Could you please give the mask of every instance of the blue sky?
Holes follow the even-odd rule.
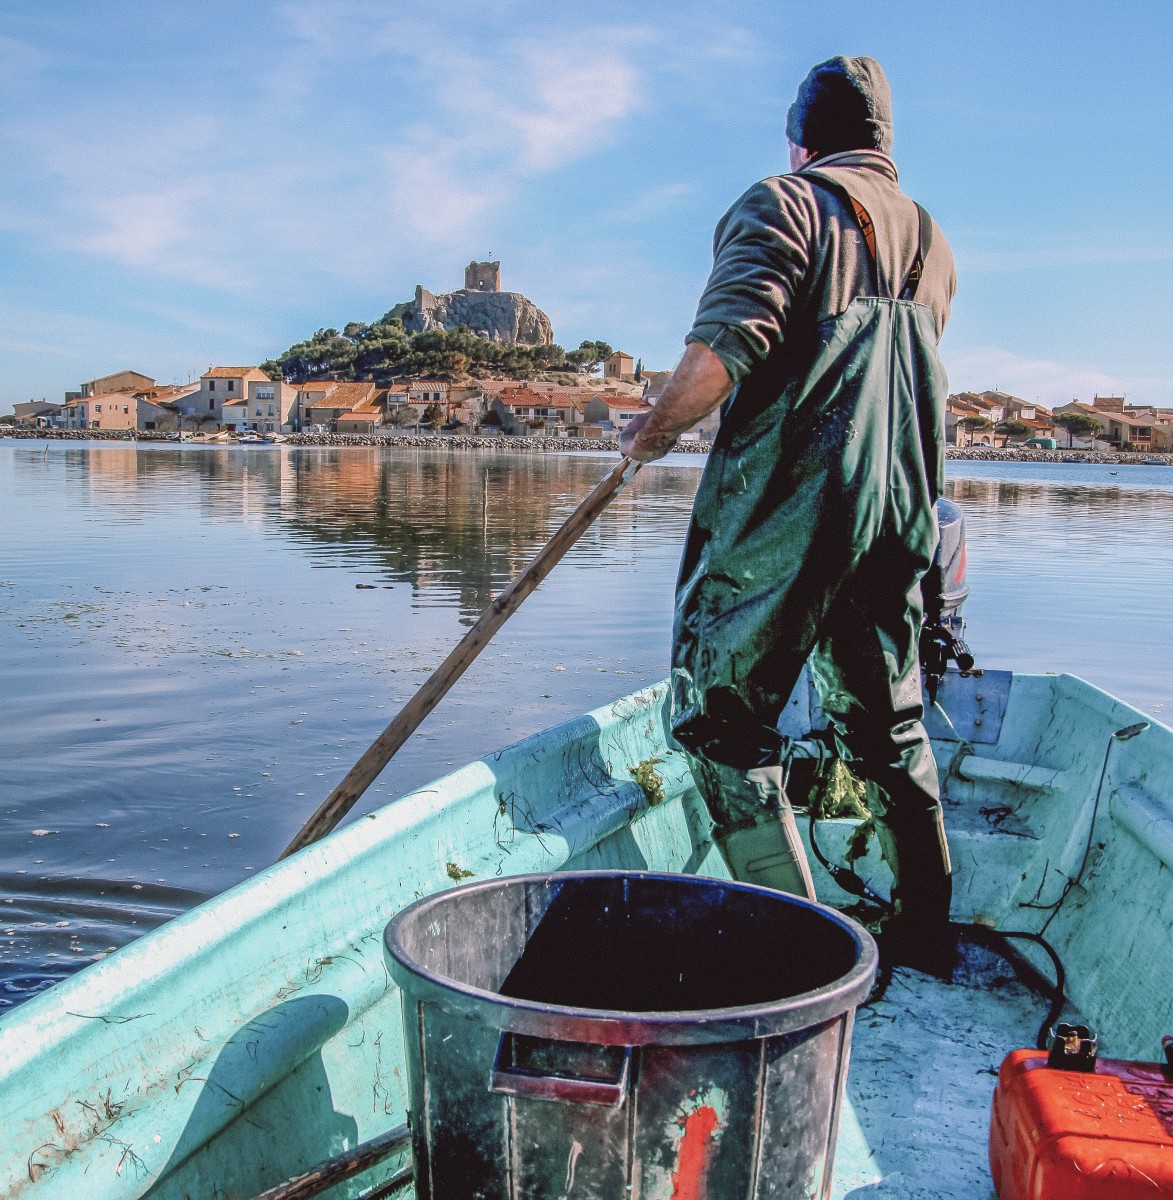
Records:
[[[835,53],[875,55],[893,83],[897,159],[905,188],[934,213],[954,247],[961,283],[943,350],[953,390],[996,387],[1050,404],[1124,390],[1134,402],[1173,405],[1173,232],[1170,228],[1173,6],[1166,0],[1101,3],[742,3],[721,14],[712,3],[404,2],[357,0],[180,4],[98,0],[31,4],[0,1],[0,411],[34,396],[58,400],[82,380],[129,366],[171,383],[218,364],[255,364],[322,327],[376,318],[422,283],[434,292],[460,287],[470,258],[501,258],[504,288],[524,292],[548,312],[561,345],[599,337],[660,368],[675,363],[709,267],[712,225],[750,182],[786,169],[785,112],[806,69]]]

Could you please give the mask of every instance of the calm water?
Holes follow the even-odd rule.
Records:
[[[0,751],[0,1006],[13,1004],[165,919],[268,865],[398,708],[613,462],[609,457],[348,449],[222,448],[0,441],[0,622],[3,650]],[[984,666],[1076,672],[1162,719],[1173,698],[1170,668],[1173,468],[951,463],[950,492],[967,510],[970,544],[969,639]],[[703,459],[678,455],[642,472],[498,637],[363,799],[369,809],[490,750],[663,677],[667,664],[672,590],[678,554]]]

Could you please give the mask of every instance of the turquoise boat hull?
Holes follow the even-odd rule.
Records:
[[[0,1194],[9,1199],[242,1200],[402,1124],[408,1109],[399,995],[383,960],[382,933],[390,917],[414,899],[466,879],[565,869],[623,868],[725,875],[708,835],[709,822],[684,762],[666,743],[665,687],[660,684],[476,762],[353,822],[311,848],[191,911],[31,1000],[0,1022]],[[1115,1057],[1154,1057],[1159,1035],[1173,1027],[1170,866],[1173,862],[1173,732],[1076,678],[990,674],[979,680],[950,679],[931,729],[943,778],[956,881],[954,917],[1002,928],[1043,930],[1066,964],[1072,1008],[1097,1025],[1102,1043]],[[860,1087],[849,1086],[836,1163],[835,1197],[903,1178],[891,1195],[928,1196],[942,1169],[960,1170],[955,1152],[939,1163],[941,1108],[918,1123],[897,1090],[864,1055]],[[940,1085],[978,1123],[994,1082],[962,1059]],[[404,1170],[407,1147],[325,1194],[359,1198]],[[854,823],[826,821],[819,838],[828,853],[845,851]],[[663,783],[655,804],[631,775],[650,758]],[[887,886],[883,864],[874,852],[860,864],[880,891]],[[850,901],[823,873],[819,898],[837,905]],[[990,1196],[977,1178],[957,1195]],[[1015,1046],[983,1049],[995,1059]]]

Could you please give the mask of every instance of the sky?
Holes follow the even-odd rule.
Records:
[[[254,365],[322,328],[376,319],[422,284],[437,294],[460,287],[469,260],[501,259],[503,289],[524,293],[547,312],[562,346],[600,338],[661,370],[677,361],[710,266],[712,227],[752,182],[786,170],[785,113],[808,67],[837,53],[873,55],[893,85],[896,159],[904,188],[934,214],[954,249],[960,284],[942,350],[953,391],[995,388],[1049,405],[1123,391],[1131,402],[1173,406],[1173,227],[1170,223],[1173,7],[1168,0],[950,3],[753,0],[719,9],[710,2],[515,0],[305,0],[183,4],[139,0],[0,1],[0,413],[31,397],[59,401],[82,381],[129,367],[169,384],[196,377],[211,365]]]

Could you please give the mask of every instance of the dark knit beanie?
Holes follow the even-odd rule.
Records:
[[[856,149],[871,149],[890,154],[893,138],[890,87],[881,66],[871,57],[849,57],[840,55],[814,66],[799,87],[798,94],[787,115],[786,132],[790,141],[820,156]]]

